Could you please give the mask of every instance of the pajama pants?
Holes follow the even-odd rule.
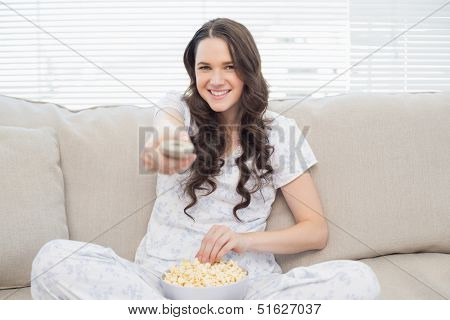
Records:
[[[166,299],[161,293],[159,281],[160,275],[154,271],[120,257],[112,249],[94,244],[68,240],[52,240],[43,246],[33,261],[31,277],[31,292],[33,299],[128,299],[156,299],[161,300]],[[363,263],[349,260],[336,260],[316,264],[308,267],[297,267],[284,274],[270,273],[256,276],[249,281],[249,289],[244,299],[260,300],[267,299],[275,300],[280,299],[293,300],[314,299],[318,300],[327,299],[377,299],[380,291],[379,283],[372,269]]]

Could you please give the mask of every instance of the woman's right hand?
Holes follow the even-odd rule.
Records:
[[[172,174],[182,172],[189,168],[196,159],[196,155],[194,154],[187,155],[180,158],[173,158],[165,156],[162,152],[160,147],[163,142],[170,139],[178,139],[182,141],[187,141],[192,143],[186,130],[182,130],[172,136],[164,136],[154,141],[150,141],[144,148],[144,150],[141,155],[141,160],[143,161],[144,167],[148,171],[171,175]]]

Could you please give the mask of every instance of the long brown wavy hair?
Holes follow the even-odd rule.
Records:
[[[190,84],[184,94],[183,99],[187,104],[190,110],[192,120],[198,128],[197,132],[190,134],[197,156],[195,162],[191,165],[184,192],[189,194],[191,202],[184,210],[185,214],[195,221],[193,217],[187,213],[187,209],[193,207],[197,202],[196,190],[208,190],[203,184],[209,185],[209,192],[202,196],[207,196],[216,190],[217,186],[214,177],[218,175],[225,162],[220,156],[224,155],[229,139],[226,128],[220,124],[218,115],[200,95],[196,87],[195,66],[196,51],[199,42],[206,38],[220,38],[227,43],[237,75],[244,83],[242,94],[237,105],[238,113],[238,130],[242,153],[235,161],[240,170],[240,178],[236,190],[243,200],[233,208],[233,215],[239,222],[243,222],[237,215],[237,210],[250,206],[251,194],[261,189],[263,185],[262,178],[266,182],[271,181],[273,169],[268,161],[275,148],[269,144],[267,129],[271,130],[269,125],[273,119],[262,119],[268,105],[268,85],[261,72],[261,59],[253,37],[245,26],[235,21],[225,18],[218,18],[207,22],[198,30],[188,44],[184,54],[184,64],[190,79]],[[252,176],[256,181],[255,187],[250,190],[245,189],[245,185]],[[252,160],[251,170],[247,164],[247,160]]]

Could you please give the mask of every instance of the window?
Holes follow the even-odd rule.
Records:
[[[352,65],[360,60],[412,26],[411,30],[396,39],[359,65],[351,70],[349,87],[351,91],[382,92],[399,92],[440,91],[450,89],[450,5],[444,1],[431,1],[403,0],[399,1],[381,0],[373,1],[359,0],[350,2],[351,61]],[[429,14],[433,14],[415,26],[414,25]]]
[[[145,0],[123,1],[113,0],[55,1],[10,0],[0,6],[0,94],[59,103],[73,109],[109,104],[134,104],[144,107],[149,106],[168,90],[184,91],[189,82],[182,60],[184,49],[196,30],[207,20],[218,17],[227,17],[242,23],[252,32],[261,54],[264,74],[270,85],[270,99],[299,98],[314,92],[313,97],[356,91],[437,91],[449,89],[450,80],[450,7],[445,7],[349,71],[343,72],[401,32],[446,2],[440,1],[386,1],[347,0],[285,1],[151,1]]]

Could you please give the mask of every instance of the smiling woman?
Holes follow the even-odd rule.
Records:
[[[226,42],[220,38],[206,38],[198,44],[196,55],[196,83],[197,89],[200,95],[215,112],[220,112],[220,119],[222,123],[232,125],[237,123],[237,106],[242,93],[244,84],[237,74],[233,61]]]
[[[183,210],[188,215],[187,210],[197,203],[196,189],[201,189],[205,182],[212,188],[208,191],[212,193],[216,188],[211,178],[219,173],[224,163],[220,156],[226,158],[237,147],[242,147],[243,154],[236,163],[241,174],[236,190],[242,199],[233,209],[233,215],[238,221],[237,210],[248,207],[251,200],[251,194],[245,185],[251,178],[256,181],[257,187],[252,193],[261,189],[263,180],[268,179],[273,171],[269,163],[269,158],[273,147],[268,143],[268,134],[269,126],[272,121],[265,116],[268,104],[268,86],[261,71],[261,59],[255,42],[249,30],[243,25],[230,19],[223,18],[209,21],[198,30],[188,44],[184,54],[184,63],[191,80],[183,98],[187,105],[193,121],[199,130],[192,137],[198,157],[192,168],[192,174],[186,182],[186,191],[193,201]],[[246,162],[254,158],[255,167],[249,167]]]
[[[189,134],[185,138],[192,141],[195,155],[184,171],[167,173],[162,169],[167,161],[184,161],[162,156],[158,147],[168,141],[164,136],[145,150],[143,158],[150,170],[158,172],[156,192],[158,196],[153,206],[147,232],[137,249],[135,263],[120,258],[110,249],[90,244],[85,245],[72,241],[51,241],[41,249],[33,264],[33,275],[41,274],[50,264],[55,266],[42,277],[32,277],[32,298],[90,298],[127,299],[131,295],[147,299],[163,299],[159,282],[164,272],[184,259],[191,261],[197,258],[202,263],[216,263],[224,260],[233,261],[248,272],[248,291],[241,295],[246,299],[375,299],[379,293],[379,283],[373,271],[363,263],[343,260],[326,262],[306,267],[297,267],[284,274],[273,256],[277,253],[289,254],[322,249],[327,244],[328,230],[320,202],[320,198],[308,170],[317,163],[314,153],[294,120],[268,110],[268,86],[262,74],[260,56],[252,35],[244,25],[226,18],[219,18],[206,22],[194,35],[184,51],[184,63],[191,83],[183,94],[168,93],[158,106],[164,111],[170,111],[174,118],[183,123]],[[280,187],[297,224],[289,228],[273,231],[265,231],[277,191]],[[162,117],[163,111],[154,118],[158,126],[173,126],[168,117]],[[239,148],[229,156],[225,153],[235,143],[239,143]],[[77,250],[61,262],[60,257],[81,246],[81,250]]]

